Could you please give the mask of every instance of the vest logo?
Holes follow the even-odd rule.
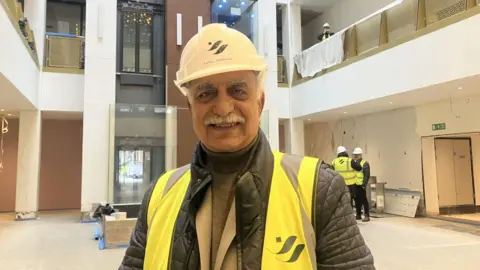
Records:
[[[222,46],[223,41],[221,40],[215,42],[214,43],[210,42],[208,44],[210,47],[211,48],[207,51],[215,51],[214,54],[214,55],[218,55],[224,52],[225,50],[228,46],[228,44],[223,44]]]
[[[297,236],[290,236],[283,242],[281,237],[277,237],[276,240],[277,243],[283,243],[282,247],[278,252],[274,252],[270,250],[269,251],[276,255],[275,258],[280,261],[287,263],[292,263],[296,262],[299,258],[305,247],[305,244],[300,244],[294,245],[297,239]],[[291,255],[287,260],[283,259],[280,258],[280,255],[283,255],[288,253],[292,251],[293,250],[292,254]]]
[[[344,164],[345,162],[345,160],[344,159],[340,159],[339,162],[340,164]]]

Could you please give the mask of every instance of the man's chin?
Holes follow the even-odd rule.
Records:
[[[225,139],[218,138],[220,139],[216,139],[210,143],[211,147],[207,147],[216,152],[236,152],[244,148],[241,141],[237,138],[223,138]]]

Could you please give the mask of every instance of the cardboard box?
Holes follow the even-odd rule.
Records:
[[[109,249],[112,248],[116,248],[127,247],[129,244],[132,232],[136,224],[137,220],[136,218],[126,219],[117,219],[113,216],[103,216],[102,221],[102,231],[103,239],[105,244],[105,248]]]

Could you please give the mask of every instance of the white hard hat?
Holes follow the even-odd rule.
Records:
[[[325,28],[330,28],[330,24],[328,23],[326,23],[322,26]]]
[[[347,151],[347,149],[343,146],[339,146],[337,149],[337,154],[339,154]]]
[[[358,147],[354,149],[353,154],[358,155],[363,154],[363,152],[361,148]]]
[[[224,24],[209,24],[202,28],[200,32],[190,39],[183,50],[181,55],[180,66],[176,74],[175,84],[185,96],[188,89],[184,88],[184,84],[199,78],[205,77],[222,73],[237,71],[247,71],[249,70],[259,72],[260,81],[263,81],[267,67],[263,57],[258,54],[255,45],[242,33],[234,29],[229,28]]]

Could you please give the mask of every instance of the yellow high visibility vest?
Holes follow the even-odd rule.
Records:
[[[351,166],[351,160],[353,159],[346,157],[339,157],[335,159],[334,159],[332,163],[332,165],[337,173],[338,173],[344,178],[346,185],[354,185],[356,182],[356,175],[355,171]]]
[[[362,165],[362,170],[360,171],[355,171],[356,175],[356,185],[363,185],[364,174],[363,171],[363,167],[365,163],[365,160],[362,160],[360,163],[361,167]]]
[[[312,224],[312,207],[314,207],[313,189],[317,178],[316,169],[318,159],[307,157],[301,157],[274,152],[274,168],[270,191],[266,222],[262,259],[262,269],[280,269],[284,270],[317,269],[315,249],[315,233]],[[187,166],[165,173],[158,181],[153,191],[148,208],[147,217],[148,228],[147,235],[147,242],[144,261],[144,270],[165,270],[170,269],[171,249],[175,223],[191,179],[190,168]],[[295,241],[293,247],[287,252],[281,249],[287,239]],[[295,169],[293,164],[299,164],[299,167]],[[296,158],[296,162],[287,162]]]

